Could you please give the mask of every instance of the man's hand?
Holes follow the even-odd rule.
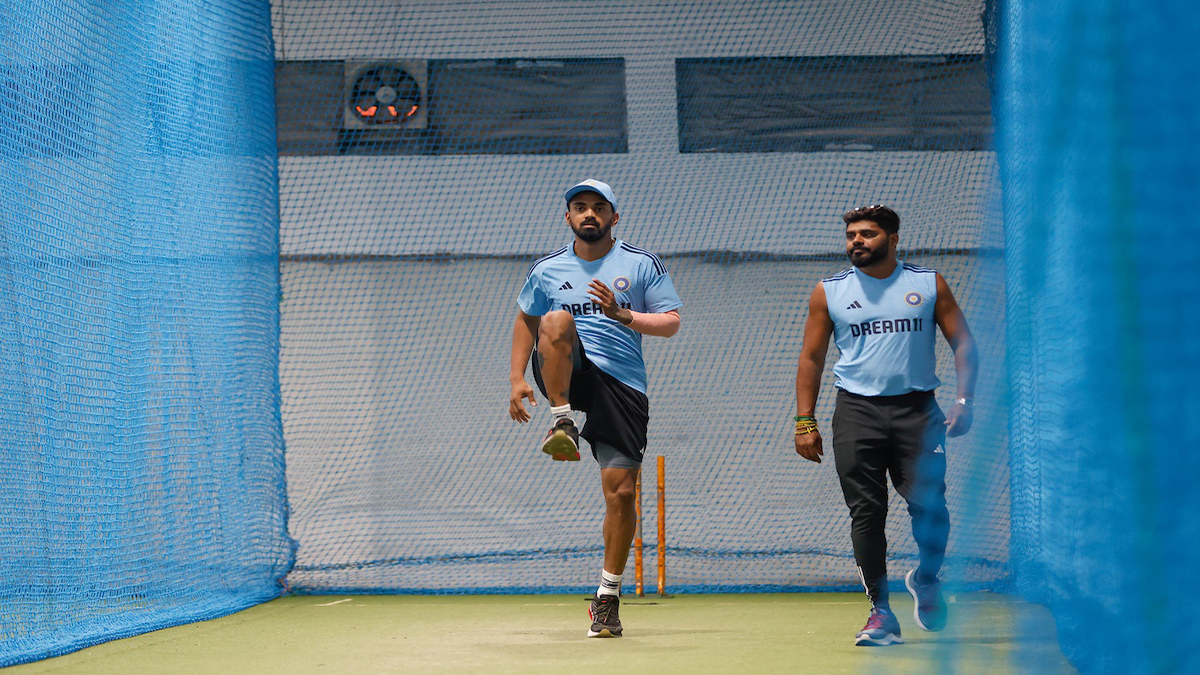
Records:
[[[950,410],[945,423],[947,437],[957,437],[965,434],[970,430],[973,420],[973,411],[968,407],[958,403],[955,403]]]
[[[604,315],[624,325],[628,325],[633,319],[631,311],[619,306],[614,292],[601,281],[594,279],[589,284],[589,293],[601,307]]]
[[[536,407],[537,404],[533,390],[523,378],[518,381],[513,381],[510,396],[510,418],[521,423],[528,422],[531,418],[529,413],[523,405],[522,398],[528,398],[531,406]]]
[[[821,463],[823,454],[822,439],[818,431],[813,431],[808,433],[795,435],[795,449],[797,453],[806,459],[817,463]]]

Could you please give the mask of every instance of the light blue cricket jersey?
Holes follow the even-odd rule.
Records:
[[[935,270],[901,262],[887,279],[877,279],[853,267],[822,281],[840,355],[833,369],[837,379],[836,386],[852,393],[867,396],[892,396],[918,391],[931,391],[941,384],[935,373],[935,354],[936,324],[933,310],[937,297]]]
[[[592,278],[600,280],[613,290],[619,304],[624,308],[643,313],[660,313],[680,308],[683,304],[679,298],[663,263],[653,254],[617,239],[609,253],[595,262],[584,261],[575,254],[572,243],[536,261],[532,266],[518,298],[518,306],[526,315],[541,316],[552,310],[569,310],[575,319],[577,331],[589,360],[603,371],[640,392],[646,393],[646,374],[641,345],[642,335],[605,316],[600,307],[587,292]]]

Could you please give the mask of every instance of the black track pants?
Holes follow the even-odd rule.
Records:
[[[949,532],[949,518],[945,496],[945,417],[931,392],[915,392],[898,396],[864,397],[839,389],[833,421],[833,443],[835,462],[844,496],[851,513],[851,538],[855,557],[868,595],[873,603],[888,602],[885,525],[888,505],[887,477],[889,473],[898,493],[907,501],[914,537],[920,552],[920,572],[923,577],[937,574],[942,564]]]

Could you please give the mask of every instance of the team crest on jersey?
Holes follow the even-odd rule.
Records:
[[[911,306],[917,307],[921,305],[923,301],[923,297],[920,293],[916,292],[910,292],[904,296],[905,302]]]
[[[628,278],[624,277],[617,277],[612,283],[614,289],[623,292],[629,290],[630,286],[630,282]]]

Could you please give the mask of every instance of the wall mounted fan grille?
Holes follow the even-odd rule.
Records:
[[[425,63],[412,61],[362,63],[346,62],[343,125],[345,129],[423,129],[426,125],[427,99],[426,94],[427,72]]]

